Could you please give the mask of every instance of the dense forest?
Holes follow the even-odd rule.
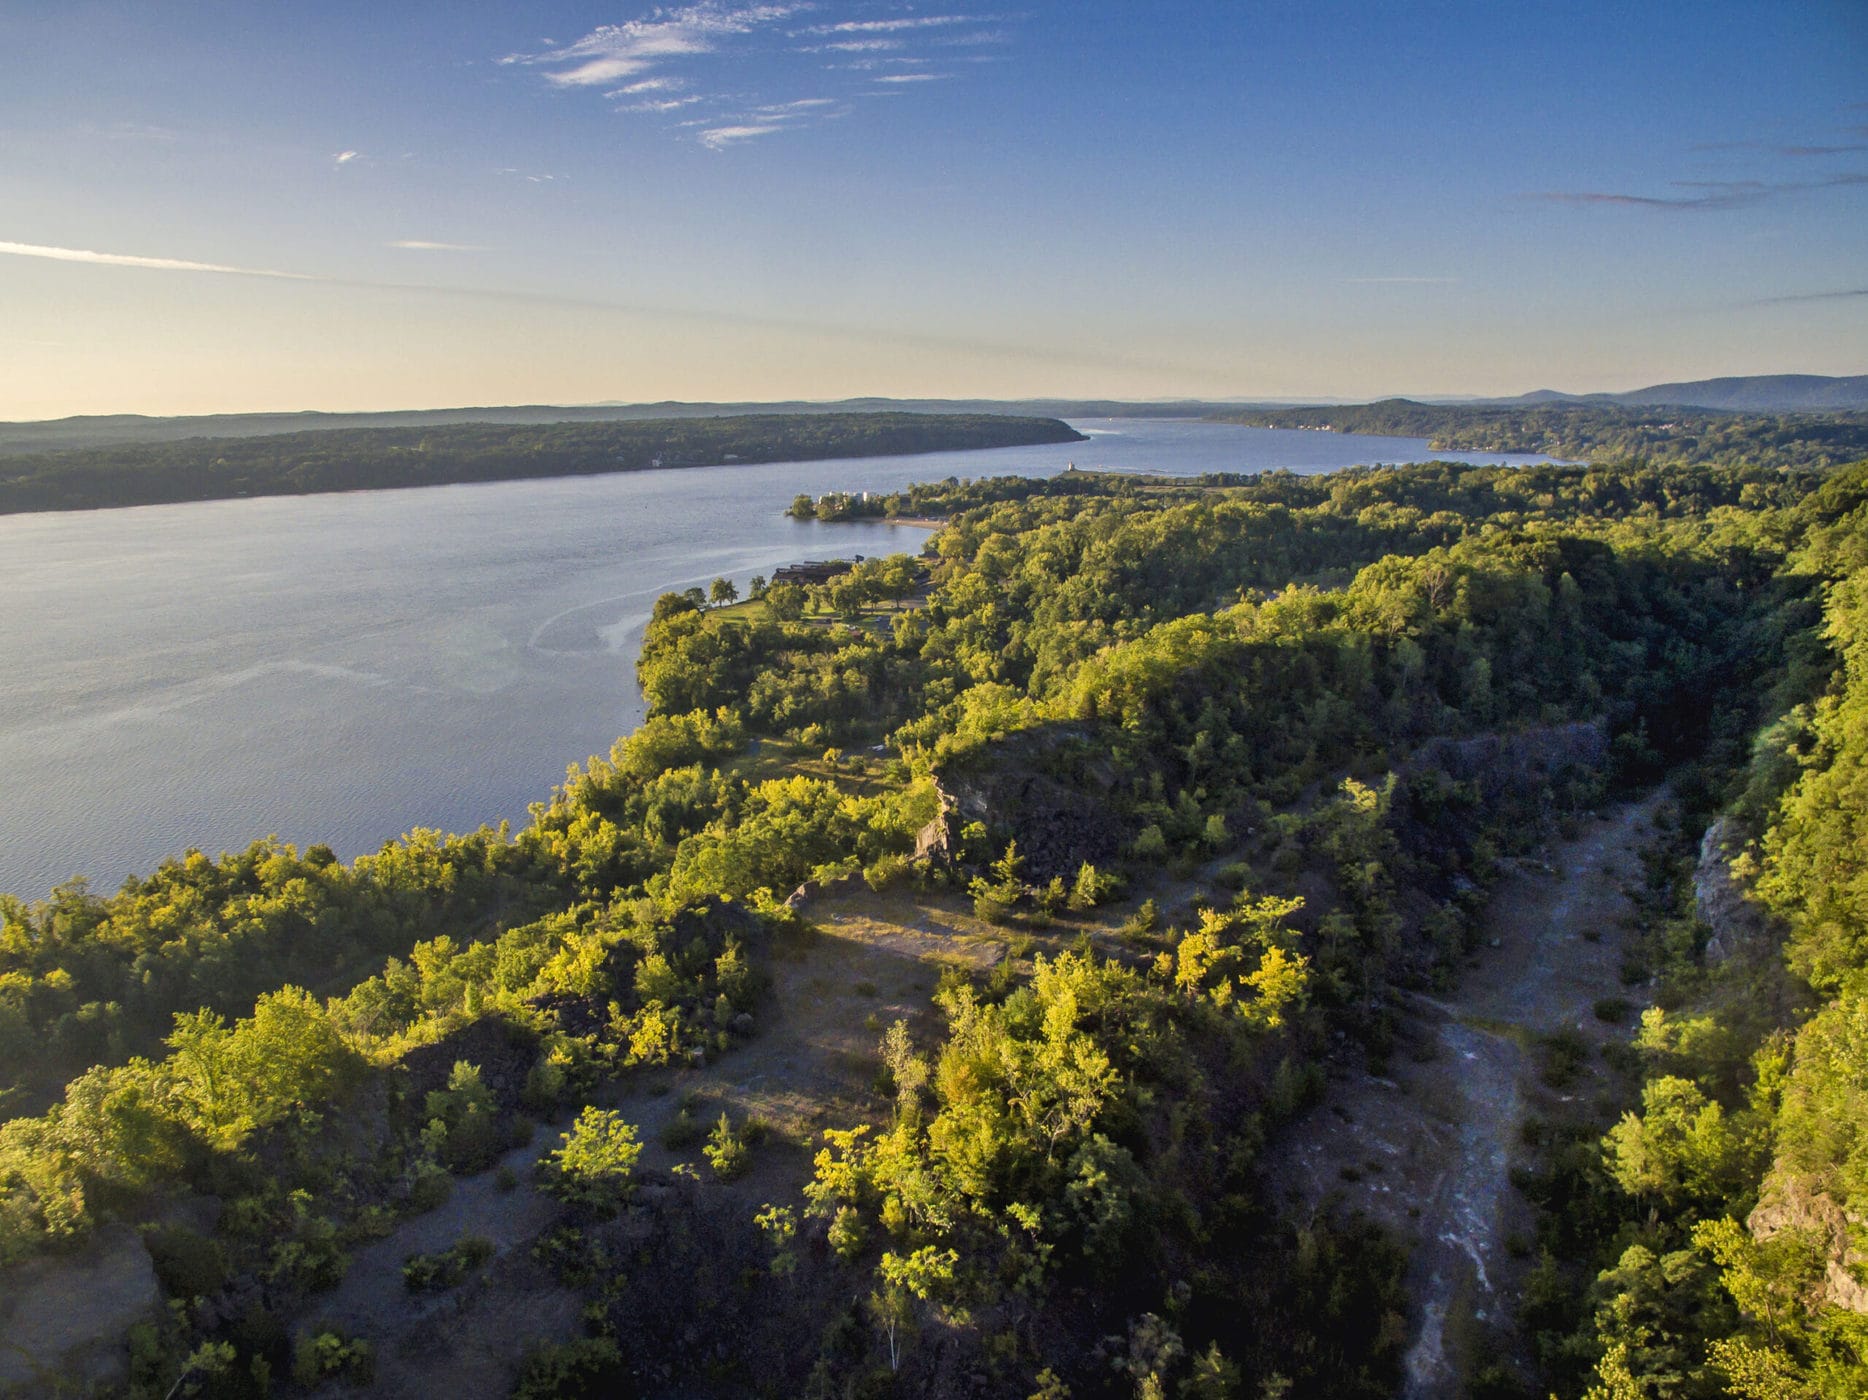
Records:
[[[1325,429],[1338,432],[1426,437],[1437,450],[1539,453],[1571,461],[1642,460],[1670,463],[1708,463],[1808,469],[1832,467],[1868,455],[1868,412],[1737,413],[1677,406],[1625,406],[1601,403],[1560,402],[1527,406],[1440,405],[1395,399],[1363,405],[1237,411],[1214,415],[1219,420],[1260,427]]]
[[[1059,420],[985,414],[817,413],[510,424],[474,423],[320,430],[255,437],[203,437],[174,442],[141,442],[0,458],[0,514],[30,511],[87,509],[252,496],[303,494],[606,473],[649,469],[893,455],[1078,441],[1081,437]]]
[[[475,1394],[604,1395],[1384,1396],[1397,1391],[1416,1330],[1407,1235],[1325,1201],[1297,1206],[1268,1165],[1345,1068],[1381,1074],[1410,1004],[1454,993],[1483,948],[1489,892],[1585,814],[1660,789],[1671,813],[1629,942],[1624,1040],[1573,1070],[1593,1087],[1562,1122],[1528,1127],[1512,1181],[1537,1214],[1523,1295],[1502,1315],[1466,1317],[1465,1391],[1500,1396],[1843,1398],[1868,1389],[1868,1299],[1859,1222],[1868,1205],[1868,462],[1818,473],[1718,460],[1508,470],[1445,464],[1185,481],[1077,475],[931,483],[877,502],[804,501],[827,520],[870,509],[943,518],[925,560],[869,560],[822,583],[664,596],[638,662],[650,719],[539,802],[521,831],[418,832],[352,864],[267,841],[215,859],[192,851],[107,895],[73,883],[37,905],[0,901],[0,1267],[44,1282],[128,1237],[152,1261],[161,1296],[99,1362],[97,1388],[135,1396],[356,1393],[446,1364],[428,1298],[500,1324],[476,1342]],[[474,1228],[400,1257],[408,1320],[377,1302],[362,1327],[326,1316],[377,1252],[444,1216]],[[1693,896],[1701,833],[1714,821],[1757,931],[1738,951],[1715,945]],[[857,1042],[813,1061],[813,1038]]]

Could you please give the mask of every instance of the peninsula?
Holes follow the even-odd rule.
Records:
[[[442,426],[324,430],[250,438],[197,438],[177,442],[133,443],[6,458],[0,465],[0,514],[117,507],[255,496],[293,495],[662,469],[915,454],[1082,441],[1084,437],[1058,419],[984,414],[835,413],[804,415],[752,414],[703,418],[509,425],[476,422]]]

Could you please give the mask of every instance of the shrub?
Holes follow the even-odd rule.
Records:
[[[300,1335],[293,1349],[292,1378],[299,1386],[312,1387],[331,1379],[340,1379],[350,1384],[367,1386],[374,1381],[374,1353],[370,1343],[360,1339],[348,1339],[334,1328]]]
[[[1547,1035],[1541,1041],[1542,1062],[1540,1076],[1548,1087],[1559,1090],[1570,1087],[1578,1080],[1589,1058],[1590,1047],[1580,1034],[1571,1029],[1566,1028]]]
[[[1252,880],[1252,868],[1247,862],[1232,862],[1219,869],[1214,876],[1215,883],[1222,888],[1236,893],[1243,890]]]
[[[570,1131],[562,1135],[562,1145],[540,1160],[540,1188],[561,1200],[599,1214],[612,1214],[634,1192],[633,1171],[643,1149],[634,1126],[624,1121],[618,1112],[591,1107],[585,1107]]]
[[[463,1238],[449,1249],[432,1254],[418,1254],[407,1257],[403,1267],[404,1286],[411,1292],[436,1292],[457,1286],[475,1269],[488,1262],[495,1252],[492,1242],[484,1237],[470,1235]]]
[[[1120,931],[1125,936],[1136,937],[1152,933],[1159,927],[1160,921],[1159,909],[1154,898],[1149,898],[1143,902],[1134,915],[1123,924]]]
[[[228,1280],[228,1264],[224,1250],[218,1242],[183,1226],[158,1226],[147,1231],[143,1238],[163,1288],[171,1297],[186,1299],[211,1295]]]
[[[907,856],[897,853],[889,853],[883,855],[864,869],[863,878],[871,890],[879,892],[903,881],[911,873],[912,865]]]
[[[417,1213],[424,1213],[438,1207],[448,1199],[452,1189],[451,1178],[445,1170],[432,1162],[425,1162],[417,1167],[410,1183],[410,1206]]]
[[[1081,912],[1091,909],[1105,902],[1116,890],[1121,882],[1115,875],[1099,872],[1096,866],[1085,861],[1080,867],[1074,882],[1067,903],[1071,910]]]
[[[1632,1008],[1632,1004],[1628,999],[1620,997],[1606,997],[1596,1000],[1593,1006],[1594,1015],[1599,1020],[1609,1024],[1620,1025],[1626,1020]]]
[[[750,1162],[750,1149],[743,1138],[733,1130],[728,1114],[723,1110],[703,1151],[717,1179],[724,1182],[733,1180],[743,1174]]]
[[[680,1151],[692,1146],[703,1138],[705,1134],[690,1106],[684,1105],[664,1125],[658,1136],[661,1145],[671,1151]]]
[[[513,1400],[582,1400],[615,1395],[624,1380],[621,1356],[615,1344],[603,1338],[585,1338],[568,1343],[543,1347],[528,1356],[512,1393]]]

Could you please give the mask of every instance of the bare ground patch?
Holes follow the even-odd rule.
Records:
[[[1419,1397],[1458,1395],[1478,1332],[1508,1325],[1528,1263],[1517,1243],[1530,1237],[1531,1213],[1509,1184],[1528,1114],[1560,1114],[1587,1089],[1552,1089],[1539,1079],[1540,1047],[1552,1032],[1572,1033],[1591,1057],[1616,1033],[1593,1014],[1598,1000],[1639,996],[1621,985],[1622,944],[1634,921],[1629,895],[1641,881],[1640,851],[1655,838],[1654,820],[1664,792],[1584,820],[1579,833],[1516,865],[1496,887],[1486,915],[1483,945],[1452,997],[1405,997],[1387,1072],[1377,1075],[1339,1062],[1320,1103],[1282,1133],[1265,1156],[1266,1179],[1300,1212],[1338,1205],[1361,1211],[1416,1242],[1409,1283],[1416,1310],[1403,1394]],[[1586,1063],[1577,1083],[1590,1081]]]
[[[944,963],[979,971],[1002,957],[1007,936],[963,912],[957,900],[859,890],[821,899],[809,911],[819,931],[776,949],[769,968],[774,984],[753,1040],[709,1065],[638,1073],[597,1098],[639,1128],[645,1148],[639,1164],[645,1195],[666,1194],[680,1163],[698,1168],[700,1190],[754,1213],[763,1202],[793,1199],[811,1172],[811,1145],[824,1127],[845,1126],[877,1116],[884,1107],[875,1094],[880,1034],[892,1020],[905,1018],[924,1044],[937,1028],[931,998]],[[568,1340],[580,1333],[584,1299],[532,1258],[531,1245],[561,1217],[556,1203],[532,1189],[531,1166],[571,1124],[570,1115],[539,1128],[530,1143],[506,1153],[501,1162],[521,1179],[516,1189],[499,1190],[497,1169],[456,1180],[448,1201],[357,1251],[342,1284],[302,1310],[297,1327],[335,1326],[374,1345],[378,1365],[369,1396],[490,1400],[507,1395],[523,1352],[538,1342]],[[661,1141],[662,1132],[685,1105],[704,1126],[726,1111],[737,1125],[754,1116],[769,1124],[769,1141],[754,1152],[751,1172],[729,1185],[712,1181],[698,1142],[671,1149]],[[409,1255],[444,1250],[470,1234],[492,1240],[495,1256],[460,1287],[438,1295],[411,1295],[402,1283],[402,1264]]]

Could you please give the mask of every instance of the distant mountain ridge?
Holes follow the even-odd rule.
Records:
[[[1797,374],[1728,377],[1661,384],[1625,392],[1574,394],[1544,388],[1517,397],[1463,401],[1499,407],[1610,403],[1630,407],[1675,406],[1738,412],[1846,411],[1868,409],[1868,375],[1838,377]]]
[[[1356,405],[1357,400],[1281,397],[1271,398],[1145,400],[1036,398],[1006,400],[862,397],[834,401],[724,402],[607,402],[579,405],[512,405],[349,413],[314,411],[187,416],[91,415],[39,421],[0,422],[0,456],[213,438],[240,438],[368,428],[412,428],[467,424],[532,425],[695,418],[750,414],[843,414],[873,412],[936,414],[999,414],[1067,419],[1091,417],[1226,417],[1253,410]],[[1614,405],[1626,407],[1681,406],[1728,412],[1774,413],[1868,410],[1868,375],[1841,377],[1786,374],[1667,383],[1619,393],[1574,394],[1545,388],[1505,399],[1430,394],[1382,401],[1430,405],[1497,408]]]
[[[1238,404],[1204,401],[900,399],[865,397],[837,401],[600,403],[581,405],[515,405],[348,413],[315,411],[187,416],[91,415],[39,421],[0,422],[0,456],[173,442],[195,439],[264,437],[320,431],[433,427],[478,424],[516,426],[682,419],[748,415],[899,413],[1045,417],[1201,417]]]

